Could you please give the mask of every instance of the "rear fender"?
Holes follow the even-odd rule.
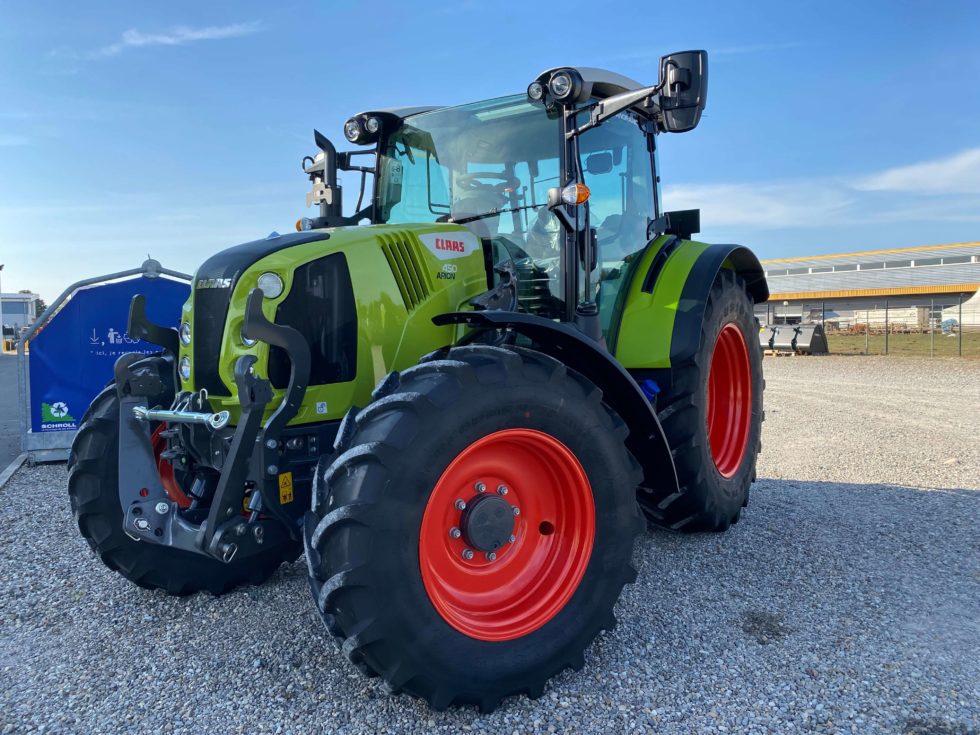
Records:
[[[622,365],[631,370],[671,368],[690,359],[698,350],[702,323],[710,290],[719,271],[724,268],[733,270],[745,281],[748,291],[756,304],[768,300],[769,292],[762,266],[756,256],[747,248],[736,245],[714,245],[674,239],[642,255],[644,261],[634,273],[610,349]]]
[[[653,407],[639,386],[622,366],[597,343],[584,335],[572,326],[529,314],[497,310],[488,311],[447,313],[434,317],[433,322],[438,325],[463,324],[479,329],[510,329],[530,339],[540,351],[553,357],[586,377],[602,390],[605,403],[625,421],[630,432],[625,444],[643,468],[644,476],[643,485],[665,495],[676,492],[678,483],[670,449]]]

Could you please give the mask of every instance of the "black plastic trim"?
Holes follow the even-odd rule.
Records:
[[[665,243],[654,257],[642,283],[641,291],[647,293],[652,293],[656,283],[666,263],[670,256],[678,247],[681,243],[680,238],[674,237],[666,243]]]
[[[695,355],[698,349],[704,312],[708,295],[716,276],[726,261],[731,260],[736,272],[745,281],[747,288],[755,303],[762,303],[768,299],[769,292],[763,268],[754,254],[744,246],[730,245],[711,245],[701,255],[692,268],[682,289],[674,322],[671,343],[671,364],[677,364]]]

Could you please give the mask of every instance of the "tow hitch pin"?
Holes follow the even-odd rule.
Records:
[[[171,423],[183,423],[202,424],[207,426],[212,430],[219,430],[228,425],[230,418],[230,413],[226,410],[215,413],[192,412],[179,410],[165,410],[157,408],[149,409],[143,406],[133,406],[133,413],[135,418],[141,421],[155,421]]]

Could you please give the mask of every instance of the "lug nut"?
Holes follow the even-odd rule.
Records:
[[[492,562],[496,560],[497,556],[495,552],[487,552],[485,555],[486,560]]]
[[[461,538],[461,532],[459,528],[454,527],[450,529],[449,534],[451,538],[456,539]]]
[[[266,440],[265,444],[267,448],[272,449],[276,449],[278,445],[277,441],[275,439],[269,438],[271,439]]]
[[[514,516],[518,516],[520,515],[520,511],[519,507],[515,506],[514,506],[512,510]]]
[[[516,542],[516,537],[515,535],[511,535],[509,538],[509,543],[512,544]]]
[[[164,502],[160,502],[155,505],[155,509],[158,514],[162,515],[166,515],[169,511],[170,507],[168,503]]]
[[[504,496],[508,494],[509,490],[507,486],[502,484],[497,487],[497,493],[502,496]]]
[[[457,499],[454,504],[456,509],[461,511],[465,509],[466,505],[465,501],[461,499]]]
[[[269,465],[267,468],[267,473],[270,475],[276,475],[278,472],[278,467],[275,465]]]
[[[486,485],[482,481],[475,483],[474,488],[478,493],[482,493],[486,492]]]
[[[462,555],[463,559],[467,560],[471,560],[474,556],[474,552],[470,549],[463,549]]]

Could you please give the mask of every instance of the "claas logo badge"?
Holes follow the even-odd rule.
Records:
[[[197,289],[223,289],[231,287],[232,278],[207,278],[205,279],[198,279],[197,284]]]

